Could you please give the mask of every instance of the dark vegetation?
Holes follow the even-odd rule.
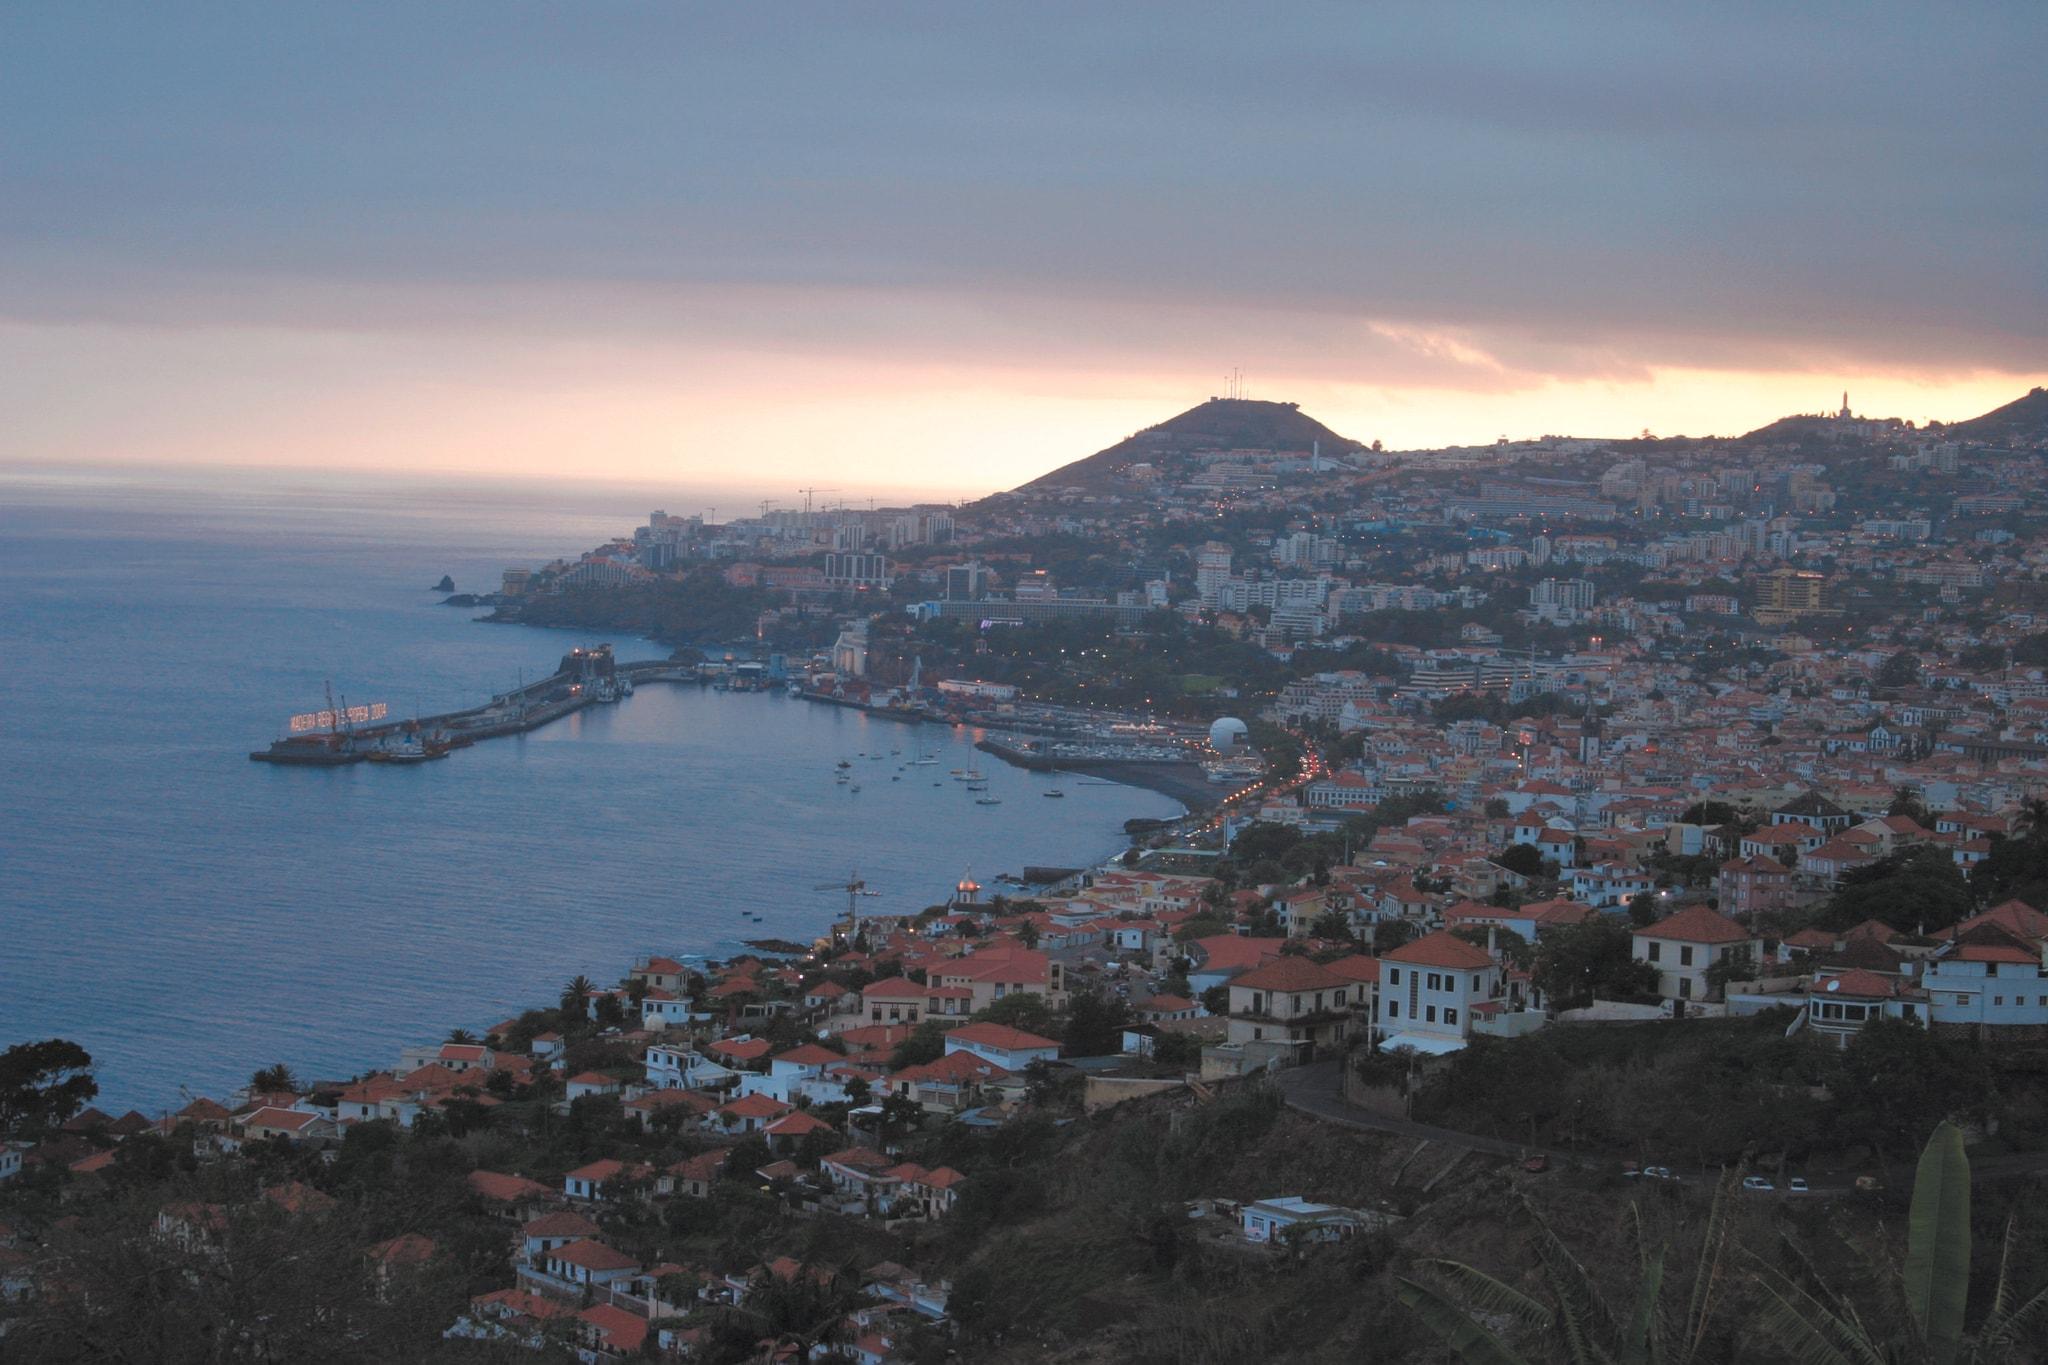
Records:
[[[2048,1099],[2041,1090],[2048,1048],[1987,1048],[1973,1040],[1940,1036],[1899,1020],[1873,1022],[1845,1049],[1802,1035],[1785,1036],[1790,1011],[1777,1010],[1746,1018],[1637,1026],[1551,1028],[1517,1040],[1479,1039],[1417,1087],[1413,1115],[1424,1121],[1538,1145],[1573,1147],[1689,1167],[1817,1161],[1852,1166],[1860,1160],[1901,1161],[1915,1151],[1931,1123],[1945,1116],[1994,1128],[1999,1142],[2023,1150],[2048,1140]]]

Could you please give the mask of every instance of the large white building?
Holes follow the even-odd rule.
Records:
[[[1751,931],[1704,905],[1696,905],[1633,932],[1633,957],[1654,967],[1659,975],[1658,994],[1668,1000],[1706,1000],[1710,995],[1706,969],[1732,953],[1747,952],[1751,963],[1761,964],[1761,942]]]
[[[1500,968],[1486,950],[1441,929],[1381,956],[1377,1025],[1383,1050],[1407,1048],[1424,1053],[1444,1053],[1462,1049],[1473,1031],[1476,1013],[1494,1007],[1500,992]]]

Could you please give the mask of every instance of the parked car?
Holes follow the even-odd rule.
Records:
[[[1796,1176],[1789,1179],[1787,1188],[1789,1193],[1797,1195],[1802,1195],[1810,1193],[1810,1188],[1805,1178]]]
[[[1669,1167],[1660,1165],[1644,1166],[1642,1173],[1645,1178],[1668,1181],[1673,1181],[1679,1179]]]
[[[1759,1176],[1750,1176],[1743,1179],[1742,1188],[1744,1192],[1775,1192],[1775,1186],[1769,1179]]]
[[[1547,1156],[1539,1154],[1527,1157],[1522,1164],[1524,1170],[1531,1173],[1541,1173],[1548,1170],[1549,1164]]]
[[[1865,1193],[1875,1192],[1883,1188],[1877,1177],[1868,1175],[1862,1175],[1855,1178],[1855,1187],[1857,1191]]]

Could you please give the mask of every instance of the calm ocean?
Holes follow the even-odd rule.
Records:
[[[315,709],[328,679],[352,702],[386,701],[395,714],[451,709],[550,670],[581,634],[478,624],[425,589],[446,572],[463,591],[489,589],[501,567],[572,554],[643,521],[647,506],[617,493],[235,477],[51,476],[0,470],[0,1046],[53,1035],[77,1039],[98,1059],[103,1109],[175,1107],[186,1092],[222,1097],[259,1065],[282,1060],[306,1076],[335,1077],[396,1063],[399,1047],[552,999],[570,976],[614,980],[637,952],[729,953],[746,937],[810,938],[845,902],[813,888],[855,868],[882,897],[862,902],[870,912],[917,908],[941,899],[958,877],[1093,860],[1119,848],[1122,820],[1177,812],[1169,799],[1132,788],[1066,783],[1066,800],[1039,799],[1046,780],[972,753],[966,734],[890,723],[777,697],[654,686],[526,737],[489,741],[422,768],[286,769],[248,762],[295,711]],[[1004,804],[979,807],[946,770],[976,764]],[[861,792],[834,783],[834,763],[853,759]],[[648,641],[613,639],[622,659],[656,654]],[[922,743],[943,761],[936,767],[901,767]]]

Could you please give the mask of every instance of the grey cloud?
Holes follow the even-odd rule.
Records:
[[[17,56],[0,96],[0,312],[17,319],[225,320],[253,312],[324,326],[412,325],[420,317],[545,322],[570,299],[567,326],[603,326],[600,301],[626,294],[616,325],[692,339],[705,290],[896,291],[1015,316],[983,330],[1045,336],[1044,316],[1073,307],[1081,341],[1168,351],[1144,311],[1211,308],[1364,339],[1367,321],[1466,329],[1513,369],[1572,361],[1587,368],[1841,355],[1889,365],[2048,367],[2048,193],[2038,151],[2048,116],[2035,73],[2048,16],[2034,6],[1718,6],[1678,13],[1642,6],[681,6],[628,9],[447,3],[183,10],[137,5],[15,7],[0,18],[0,46]],[[878,316],[877,329],[915,346],[914,318]],[[818,340],[861,328],[858,317],[822,320]],[[733,321],[779,337],[786,318]]]

